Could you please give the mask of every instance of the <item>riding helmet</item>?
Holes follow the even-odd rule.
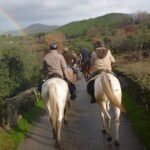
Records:
[[[50,44],[50,49],[53,50],[57,49],[58,47],[57,43],[53,42]]]

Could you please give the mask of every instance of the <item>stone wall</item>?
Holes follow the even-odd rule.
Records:
[[[36,88],[31,88],[33,89],[29,89],[13,97],[5,99],[3,104],[2,111],[1,110],[2,118],[3,122],[4,122],[10,127],[16,126],[17,122],[19,116],[24,114],[24,113],[28,111],[35,106],[36,101],[38,100],[37,95]]]

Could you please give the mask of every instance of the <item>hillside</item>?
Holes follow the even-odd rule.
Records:
[[[25,32],[29,34],[34,33],[44,32],[48,32],[53,30],[57,28],[59,26],[50,26],[42,24],[34,24],[32,25],[31,25],[23,29]]]
[[[49,32],[59,27],[57,26],[52,26],[36,23],[38,24],[33,24],[23,29],[22,30],[26,32],[28,34],[32,34],[42,32]],[[4,33],[4,34],[19,35],[21,34],[16,30],[12,31],[9,31]]]
[[[91,29],[98,28],[99,30],[103,30],[104,28],[115,27],[117,28],[129,23],[130,22],[132,22],[132,16],[128,14],[116,13],[111,13],[113,14],[109,14],[102,16],[94,18],[91,18],[87,20],[85,20],[73,22],[70,23],[60,27],[58,30],[62,31],[67,37],[76,37],[84,35]]]
[[[131,55],[133,55],[129,52],[133,51],[142,50],[142,49],[146,51],[144,55],[150,55],[149,49],[150,45],[150,14],[149,14],[145,12],[138,12],[140,13],[132,14],[113,13],[98,17],[80,21],[72,22],[61,27],[55,30],[57,30],[63,32],[69,41],[68,46],[72,49],[77,50],[75,51],[79,52],[81,48],[86,47],[90,49],[91,50],[93,49],[93,45],[92,41],[95,37],[96,38],[103,40],[107,46],[113,50],[115,52],[128,52],[130,56]]]

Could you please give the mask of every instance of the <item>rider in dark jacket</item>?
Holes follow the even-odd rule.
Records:
[[[89,67],[90,69],[90,53],[88,48],[83,48],[80,55],[81,59],[80,57],[81,61],[80,64],[81,62],[81,70],[83,73],[85,69],[86,71]]]
[[[85,63],[84,64],[88,63],[89,59],[90,61],[90,56],[89,49],[87,48],[83,48],[81,52],[81,63]]]
[[[95,49],[92,53],[91,58],[91,67],[93,67],[93,71],[94,71],[90,78],[93,78],[95,76],[101,73],[101,71],[105,71],[111,73],[112,73],[112,69],[111,64],[114,63],[115,63],[115,59],[112,54],[110,50],[105,47],[103,42],[101,41],[97,41],[95,44]],[[87,89],[88,92],[91,96],[91,103],[95,103],[96,102],[94,94],[94,87],[95,79],[92,80],[90,79],[90,82],[88,82]]]

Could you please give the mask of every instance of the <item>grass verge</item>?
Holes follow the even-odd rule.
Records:
[[[145,112],[145,111],[143,107],[138,105],[136,102],[137,101],[134,101],[130,98],[129,93],[128,95],[126,91],[123,93],[123,97],[124,101],[123,101],[125,108],[126,106],[127,114],[132,123],[133,128],[134,128],[136,133],[139,137],[144,145],[146,146],[147,150],[150,150],[150,116],[148,112]]]
[[[14,128],[10,130],[4,129],[6,128],[1,128],[0,131],[0,150],[16,150],[21,141],[23,140],[25,135],[29,130],[32,126],[33,121],[36,120],[39,115],[41,110],[44,106],[44,102],[40,100],[40,101],[37,102],[34,108],[33,108],[28,112],[23,115],[22,118],[18,119],[17,126]]]

